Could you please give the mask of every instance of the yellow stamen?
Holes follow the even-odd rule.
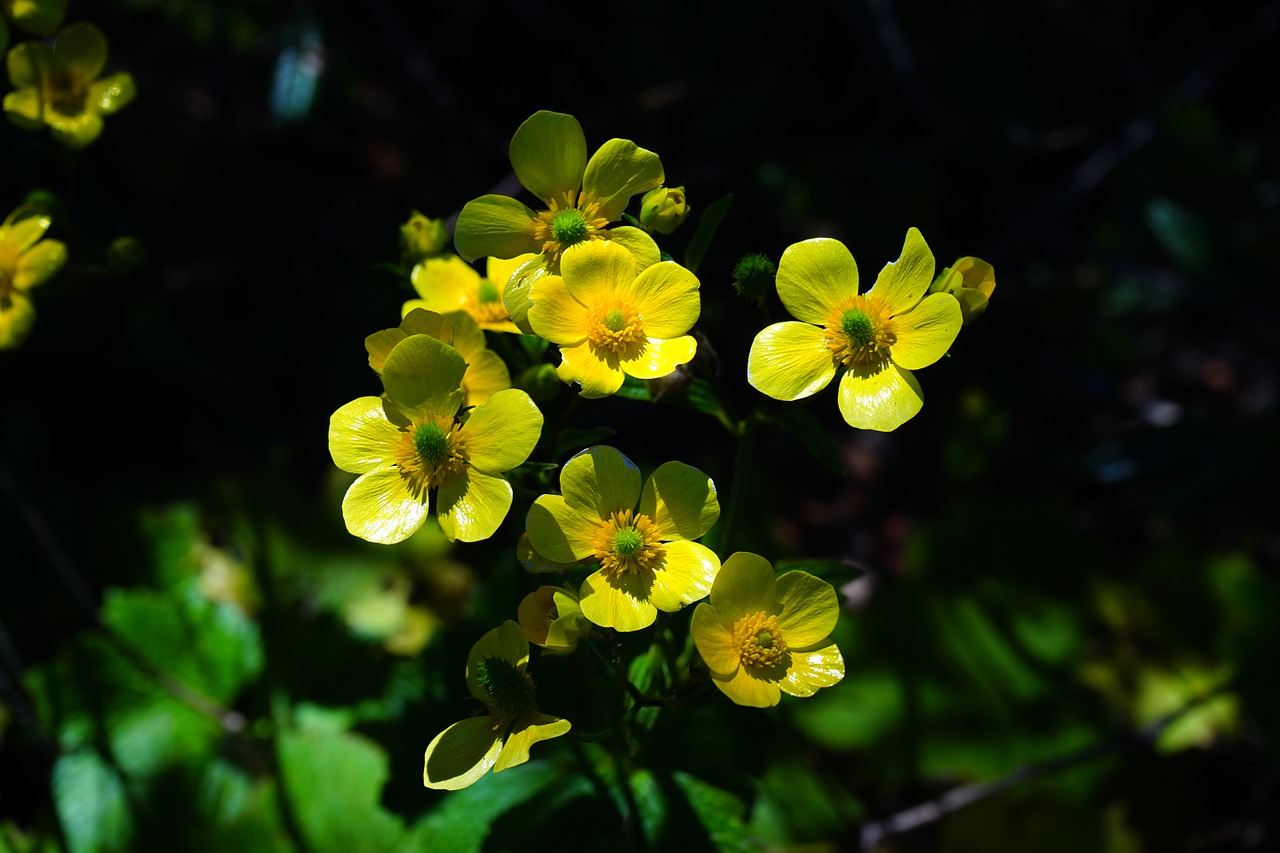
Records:
[[[636,514],[630,509],[611,513],[609,519],[602,521],[593,540],[595,558],[600,562],[602,570],[611,575],[625,574],[647,569],[659,569],[665,565],[665,550],[661,543],[660,533],[655,523],[648,515]]]
[[[842,303],[830,314],[824,328],[824,340],[835,362],[844,366],[877,364],[888,360],[890,347],[897,341],[888,309],[879,298],[862,295],[856,295]]]
[[[646,342],[642,319],[634,306],[615,299],[594,305],[587,323],[587,340],[594,349],[633,358],[643,352]]]
[[[762,611],[744,616],[738,620],[733,627],[733,636],[740,655],[742,665],[753,669],[767,669],[775,667],[784,662],[788,651],[788,647],[777,622],[777,616],[768,616]]]
[[[437,488],[441,483],[464,470],[468,463],[468,458],[458,424],[444,418],[416,422],[401,430],[402,436],[395,452],[395,463],[411,494],[420,499],[431,489]]]

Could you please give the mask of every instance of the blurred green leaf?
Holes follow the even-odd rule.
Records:
[[[414,826],[405,849],[419,851],[455,851],[459,853],[479,853],[493,823],[504,812],[541,794],[563,777],[563,770],[545,761],[534,760],[502,772],[487,774],[469,788],[447,794],[440,806]]]
[[[1145,211],[1146,224],[1164,249],[1184,272],[1201,273],[1207,269],[1211,258],[1211,244],[1204,223],[1188,209],[1164,197],[1158,197],[1149,202]]]
[[[55,806],[71,853],[96,853],[108,851],[127,851],[133,849],[133,821],[123,780],[94,750],[86,749],[61,756],[54,766],[52,784]]]
[[[608,440],[618,434],[616,430],[606,427],[596,427],[588,429],[578,429],[572,428],[564,429],[558,437],[554,451],[556,459],[568,455],[581,449],[599,444]]]
[[[772,421],[799,441],[818,463],[834,473],[842,476],[845,472],[844,462],[839,449],[831,433],[813,413],[800,405],[787,405],[772,417]]]
[[[717,229],[728,213],[734,196],[730,193],[710,204],[698,218],[697,225],[686,249],[683,265],[692,272],[696,272],[710,247],[711,241]]]
[[[891,673],[861,670],[850,671],[839,684],[822,690],[802,703],[795,703],[794,718],[799,729],[814,742],[830,749],[849,750],[867,746],[881,738],[897,724],[902,715],[902,692],[897,679]]]
[[[763,849],[762,843],[745,822],[746,806],[740,798],[731,793],[686,773],[676,771],[672,778],[705,829],[716,849],[720,851],[755,851]]]

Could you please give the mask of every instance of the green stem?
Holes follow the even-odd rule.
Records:
[[[760,419],[758,411],[738,422],[736,431],[737,443],[728,507],[716,528],[717,534],[715,540],[723,554],[732,553],[733,535],[747,495],[747,473],[753,457],[752,448],[754,428]]]

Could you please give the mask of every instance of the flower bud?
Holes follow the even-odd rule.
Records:
[[[967,256],[957,260],[951,267],[944,268],[929,288],[929,293],[942,292],[950,293],[960,302],[963,318],[963,324],[967,324],[985,311],[996,284],[992,265],[976,257]]]
[[[405,261],[411,264],[415,264],[423,260],[440,256],[444,251],[448,243],[449,235],[443,221],[430,219],[419,212],[415,211],[409,220],[400,227],[400,246],[402,255]]]
[[[682,223],[688,214],[689,210],[683,187],[670,188],[658,187],[648,192],[642,197],[640,219],[642,225],[647,231],[668,234],[673,233]]]

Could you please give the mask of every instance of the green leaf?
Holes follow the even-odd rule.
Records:
[[[87,749],[61,756],[53,768],[52,787],[56,810],[71,853],[106,851],[124,851],[133,849],[133,821],[123,780],[95,751]]]
[[[636,379],[628,375],[624,379],[623,384],[615,394],[618,397],[640,401],[650,402],[651,398],[647,387],[642,380]]]
[[[801,445],[807,449],[814,459],[825,468],[839,475],[845,475],[843,458],[833,437],[816,416],[805,407],[797,405],[789,405],[782,408],[779,413],[772,417],[772,421],[799,441]]]
[[[729,211],[733,198],[733,194],[727,194],[708,206],[698,218],[698,223],[686,249],[684,266],[692,272],[696,273],[697,269],[707,252],[715,232]]]
[[[672,777],[676,785],[685,797],[718,851],[756,851],[764,849],[760,840],[744,821],[746,806],[737,796],[686,773],[677,771]]]
[[[278,748],[282,782],[301,832],[309,849],[315,853],[353,853],[357,851],[388,851],[397,847],[405,830],[400,818],[382,809],[379,804],[382,788],[388,776],[388,757],[378,746],[358,735],[338,732],[289,732],[279,737]]]
[[[1145,213],[1147,225],[1165,250],[1182,270],[1193,273],[1202,272],[1207,269],[1211,256],[1211,245],[1205,225],[1197,216],[1187,209],[1166,198],[1158,197],[1148,203]]]
[[[470,787],[448,794],[440,806],[414,826],[404,849],[414,851],[453,851],[457,853],[479,853],[493,823],[504,813],[540,794],[563,777],[563,771],[549,762],[534,760],[500,773],[488,773]]]

